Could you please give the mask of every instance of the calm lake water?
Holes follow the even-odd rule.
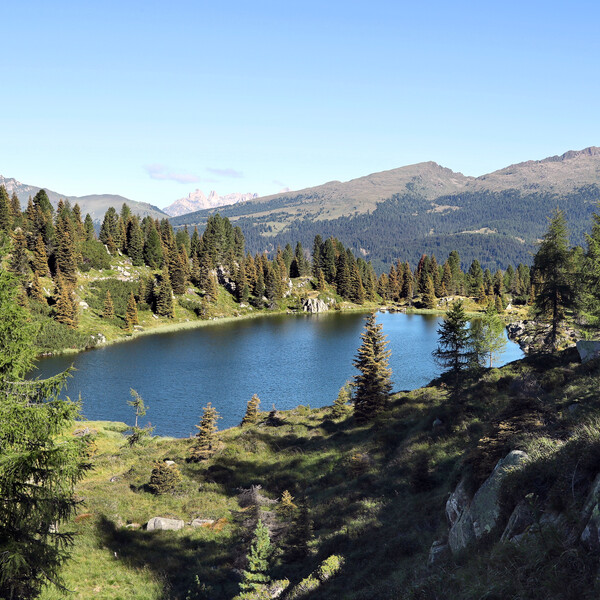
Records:
[[[84,414],[88,419],[134,422],[133,410],[126,402],[131,399],[130,388],[137,390],[149,407],[146,420],[156,427],[155,434],[183,437],[195,432],[203,407],[210,401],[223,418],[218,423],[220,429],[239,424],[245,412],[247,402],[255,392],[261,398],[261,410],[269,410],[273,404],[279,409],[289,409],[299,405],[318,407],[332,404],[339,390],[357,372],[351,363],[360,344],[365,314],[332,314],[272,316],[223,324],[215,323],[199,329],[145,336],[129,342],[92,350],[75,355],[42,359],[34,376],[47,377],[63,370],[72,364],[77,370],[69,381],[66,395],[75,400],[81,393]],[[379,313],[377,318],[390,342],[392,376],[395,391],[412,389],[424,385],[440,373],[430,354],[437,344],[437,331],[441,318],[432,316]],[[521,358],[523,354],[516,344],[509,342],[500,364]]]

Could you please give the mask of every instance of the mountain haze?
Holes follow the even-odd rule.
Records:
[[[223,208],[218,211],[241,227],[251,251],[271,251],[278,246],[299,241],[310,249],[314,235],[334,236],[372,262],[378,270],[387,269],[390,263],[400,258],[414,264],[422,253],[434,253],[443,260],[450,250],[459,250],[465,267],[475,258],[490,268],[505,267],[510,263],[530,263],[536,244],[546,229],[548,215],[558,206],[565,211],[569,222],[572,243],[582,244],[590,225],[590,218],[600,197],[600,147],[592,147],[579,151],[570,151],[558,156],[518,163],[479,177],[468,177],[432,162],[426,162],[372,174],[346,182],[332,181],[316,187],[269,196]],[[202,226],[213,210],[205,210],[172,219],[173,226]]]
[[[78,203],[84,216],[88,212],[94,221],[101,222],[108,208],[113,206],[118,212],[123,203],[127,204],[133,212],[141,217],[148,216],[155,218],[166,218],[167,214],[157,207],[148,203],[134,201],[118,195],[106,194],[87,195],[79,197],[61,194],[48,189],[22,183],[12,178],[6,178],[0,175],[0,184],[5,186],[9,195],[16,193],[24,210],[27,205],[29,196],[34,197],[40,189],[45,189],[52,205],[56,207],[60,199],[67,200],[73,205]]]

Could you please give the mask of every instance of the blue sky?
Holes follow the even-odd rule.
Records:
[[[361,2],[294,2],[112,1],[94,2],[13,0],[2,8],[0,174],[69,195],[114,193],[163,207],[195,189],[270,194],[286,186],[296,190],[335,179],[344,180],[430,159],[468,175],[478,175],[515,163],[600,144],[600,8],[596,2]]]

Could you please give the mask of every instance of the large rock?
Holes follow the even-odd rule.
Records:
[[[304,312],[315,313],[319,313],[328,311],[329,307],[324,301],[317,298],[307,298],[302,300],[302,309]]]
[[[443,541],[439,540],[438,541],[434,541],[430,549],[428,559],[428,566],[433,566],[448,559],[450,555],[448,544]]]
[[[499,523],[500,513],[500,505],[499,500],[501,484],[504,477],[509,469],[522,463],[528,456],[525,452],[516,450],[510,452],[506,457],[498,462],[492,473],[475,494],[468,507],[464,508],[458,518],[451,527],[449,532],[448,543],[452,553],[459,552],[471,543],[494,530]],[[462,501],[457,503],[458,508],[462,503]]]
[[[166,518],[160,517],[156,517],[149,520],[146,526],[147,531],[162,530],[177,530],[182,529],[185,525],[184,520]]]
[[[582,363],[585,363],[593,359],[600,357],[600,341],[589,341],[581,340],[577,342],[576,347],[579,353]]]
[[[501,537],[501,542],[510,541],[514,541],[534,523],[535,519],[534,513],[530,505],[525,501],[521,501],[514,509]]]
[[[585,525],[580,539],[587,548],[595,552],[600,552],[600,475],[597,475],[594,481],[583,509],[583,521]]]

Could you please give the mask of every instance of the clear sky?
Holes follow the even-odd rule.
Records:
[[[0,174],[68,195],[114,193],[162,207],[198,188],[205,191],[274,193],[285,187],[299,189],[335,179],[344,180],[429,159],[468,175],[478,175],[515,163],[600,144],[600,5],[594,1],[413,2],[353,1],[152,1],[10,0],[2,4],[0,43],[1,96]]]

